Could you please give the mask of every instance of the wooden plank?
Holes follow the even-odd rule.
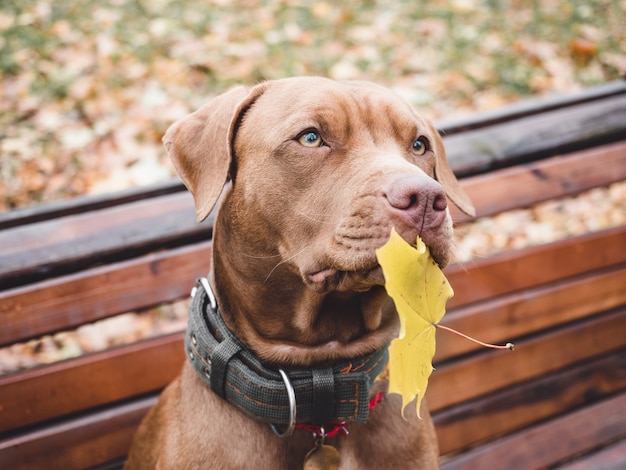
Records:
[[[522,100],[493,110],[474,113],[456,118],[439,121],[437,127],[443,130],[446,135],[456,134],[522,118],[565,108],[569,108],[592,101],[596,101],[621,95],[626,93],[626,81],[620,80],[587,88],[579,92],[569,94],[527,99]]]
[[[0,330],[0,346],[67,329],[110,316],[179,299],[188,295],[196,278],[207,275],[210,266],[211,242],[204,242],[198,244],[152,254],[128,261],[111,264],[74,274],[6,291],[0,293],[0,322],[3,326]]]
[[[559,470],[624,470],[626,467],[626,438],[614,444],[600,450],[592,454],[558,467]]]
[[[454,265],[444,271],[455,291],[455,295],[448,304],[448,310],[475,302],[572,277],[594,270],[603,269],[626,262],[626,225],[609,229],[530,248],[505,252],[486,259],[473,260],[470,266]]]
[[[159,249],[178,246],[191,242],[208,240],[211,235],[212,219],[196,225],[191,196],[187,193],[176,193],[145,201],[139,201],[98,211],[79,214],[56,220],[51,220],[0,231],[0,285],[5,289],[57,275],[65,274],[99,264],[116,261],[150,252]]]
[[[8,468],[24,470],[50,468],[52,462],[54,468],[87,468],[125,457],[128,452],[132,438],[137,427],[151,406],[156,403],[156,397],[152,396],[127,403],[110,407],[96,412],[73,418],[15,436],[0,442],[0,460],[3,464],[3,468]]]
[[[187,190],[179,179],[172,180],[147,186],[136,187],[114,192],[92,195],[87,195],[59,201],[54,201],[0,213],[0,230],[9,228],[68,216],[102,209],[183,191]]]
[[[593,188],[606,186],[626,179],[626,141],[620,142],[565,155],[561,155],[544,160],[528,163],[478,176],[462,179],[461,184],[476,207],[478,217],[490,216],[504,211],[526,207],[549,200],[574,195]],[[450,207],[454,222],[458,224],[472,219],[453,206]]]
[[[520,337],[626,304],[626,264],[602,271],[595,271],[572,279],[530,289],[449,311],[440,323],[483,341],[495,344],[507,342]],[[481,349],[479,345],[442,330],[437,330],[437,350],[434,361],[440,362],[462,354]]]
[[[597,404],[507,437],[490,444],[482,446],[468,453],[442,463],[442,470],[508,468],[543,468],[568,458],[577,453],[591,450],[619,438],[626,436],[626,394],[621,394]]]
[[[14,429],[136,396],[161,389],[176,377],[184,361],[183,332],[155,338],[39,368],[18,374],[0,377],[0,432]]]
[[[56,220],[3,231],[0,247],[0,253],[3,270],[20,268],[26,261],[8,265],[9,255],[16,255],[16,250],[31,251],[58,245],[77,239],[91,237],[105,230],[113,230],[117,227],[132,223],[138,219],[165,217],[170,213],[192,208],[191,196],[185,193],[177,193],[151,201],[140,201],[119,207],[113,207],[106,211],[99,211],[95,213],[82,213],[71,217],[67,217],[63,225],[63,231],[57,232],[59,225]]]
[[[459,451],[469,446],[544,420],[599,401],[626,389],[626,348],[613,354],[574,366],[514,387],[508,387],[500,391],[434,414],[434,419],[439,440],[439,447],[442,454]]]
[[[537,377],[571,365],[584,360],[588,360],[626,346],[626,307],[620,309],[596,316],[528,339],[517,341],[515,352],[488,350],[460,360],[438,366],[431,377],[427,396],[430,410],[437,411]]]
[[[460,176],[469,176],[500,168],[613,142],[623,140],[626,121],[626,95],[618,95],[610,98],[579,104],[574,106],[520,118],[479,129],[469,131],[447,137],[444,141],[447,156],[455,173]]]

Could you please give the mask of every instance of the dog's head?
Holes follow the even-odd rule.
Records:
[[[441,138],[435,128],[395,94],[385,88],[367,82],[336,82],[328,79],[307,77],[265,82],[248,90],[242,87],[231,90],[170,127],[163,140],[179,174],[194,198],[197,220],[207,218],[229,178],[232,184],[218,213],[214,235],[214,264],[218,301],[235,315],[227,319],[243,341],[265,359],[278,363],[308,364],[334,357],[353,357],[384,346],[389,340],[398,319],[388,308],[382,273],[375,256],[375,250],[387,241],[392,227],[408,242],[414,244],[418,234],[430,248],[433,256],[442,267],[448,262],[452,231],[447,199],[472,216],[474,209],[448,166]]]
[[[250,245],[262,250],[263,243],[273,243],[283,259],[296,268],[306,284],[318,291],[366,289],[380,280],[373,251],[385,242],[392,226],[411,244],[419,234],[431,250],[434,257],[443,267],[448,261],[451,227],[447,198],[468,214],[475,213],[472,205],[449,167],[441,138],[432,124],[391,91],[368,82],[342,82],[308,77],[265,82],[251,89],[236,88],[218,97],[168,130],[164,140],[176,168],[194,198],[198,221],[207,217],[229,177],[233,181],[232,204],[237,206],[231,214],[234,226],[249,231]]]

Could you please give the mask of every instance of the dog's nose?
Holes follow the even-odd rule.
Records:
[[[446,215],[447,197],[441,185],[433,179],[425,175],[415,175],[400,178],[390,183],[384,194],[391,208],[398,210],[407,221],[407,222],[425,227],[435,227],[442,223]]]

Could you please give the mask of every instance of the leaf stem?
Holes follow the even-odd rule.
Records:
[[[495,345],[483,342],[462,333],[449,327],[439,324],[435,324],[434,326],[441,329],[455,334],[480,345],[489,348],[501,350],[507,349],[508,350],[514,350],[514,344],[509,342],[504,345]]]

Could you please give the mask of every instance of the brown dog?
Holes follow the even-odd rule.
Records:
[[[338,450],[340,469],[438,468],[438,450],[433,426],[425,406],[420,420],[409,408],[402,418],[399,396],[389,395],[368,412],[368,398],[386,390],[386,382],[374,378],[385,364],[387,343],[397,334],[397,316],[383,286],[384,281],[373,251],[387,241],[392,227],[411,244],[420,235],[441,267],[448,262],[452,228],[446,198],[471,215],[474,209],[448,166],[440,137],[432,125],[388,89],[366,82],[337,82],[320,78],[295,78],[263,83],[248,90],[240,86],[220,96],[170,128],[163,140],[180,176],[193,196],[199,222],[209,215],[229,177],[230,181],[215,223],[211,280],[218,308],[214,308],[205,282],[193,299],[186,345],[189,356],[181,375],[166,389],[139,429],[126,468],[201,469],[301,469],[308,453],[322,441]],[[308,465],[320,464],[321,459],[309,459]],[[337,458],[331,447],[330,460]]]

